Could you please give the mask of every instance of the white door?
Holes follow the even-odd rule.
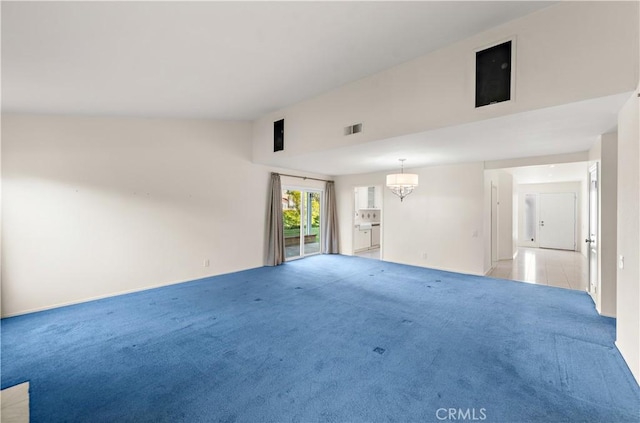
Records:
[[[585,240],[588,244],[589,272],[589,292],[595,295],[598,284],[598,254],[597,250],[598,236],[597,238],[598,230],[598,168],[596,163],[589,171],[590,175],[589,196],[589,237]]]
[[[498,232],[497,228],[498,224],[498,197],[497,186],[492,184],[491,189],[491,266],[494,267],[498,260]]]
[[[575,250],[576,244],[575,234],[576,234],[576,193],[541,193],[539,197],[540,201],[539,217],[540,221],[539,226],[539,247],[544,248],[571,250]]]

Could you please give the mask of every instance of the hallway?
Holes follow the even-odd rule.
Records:
[[[503,260],[498,262],[495,267],[487,276],[497,278],[558,287],[583,291],[587,291],[588,283],[588,259],[579,252],[557,250],[519,247],[514,260]]]

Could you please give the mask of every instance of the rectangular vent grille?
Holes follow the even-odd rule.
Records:
[[[274,152],[280,151],[284,151],[284,118],[275,122],[274,123]]]
[[[362,132],[362,123],[359,123],[357,124],[345,127],[344,134],[346,135],[350,135]]]
[[[476,52],[476,87],[475,108],[510,100],[511,96],[512,60],[512,40],[507,42]]]

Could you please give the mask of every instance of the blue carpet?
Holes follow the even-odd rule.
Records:
[[[30,381],[32,422],[433,422],[457,420],[496,422],[638,422],[640,418],[640,391],[614,345],[616,320],[598,316],[587,293],[458,274],[345,256],[316,256],[272,268],[260,268],[2,320],[2,388]]]

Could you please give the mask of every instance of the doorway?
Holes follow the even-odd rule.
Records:
[[[381,259],[382,219],[381,220],[383,191],[380,185],[374,186],[364,186],[354,187],[354,205],[353,244],[352,246],[354,255],[366,258]]]
[[[513,260],[499,260],[491,276],[589,291],[588,252],[586,246],[578,243],[580,239],[588,238],[589,190],[589,164],[585,162],[550,164],[504,169],[513,176],[514,198],[513,238],[516,242],[517,248]]]
[[[283,224],[285,247],[285,260],[289,260],[320,253],[321,232],[320,227],[321,223],[322,195],[322,191],[318,190],[304,189],[298,189],[290,187],[284,187],[282,192]]]

